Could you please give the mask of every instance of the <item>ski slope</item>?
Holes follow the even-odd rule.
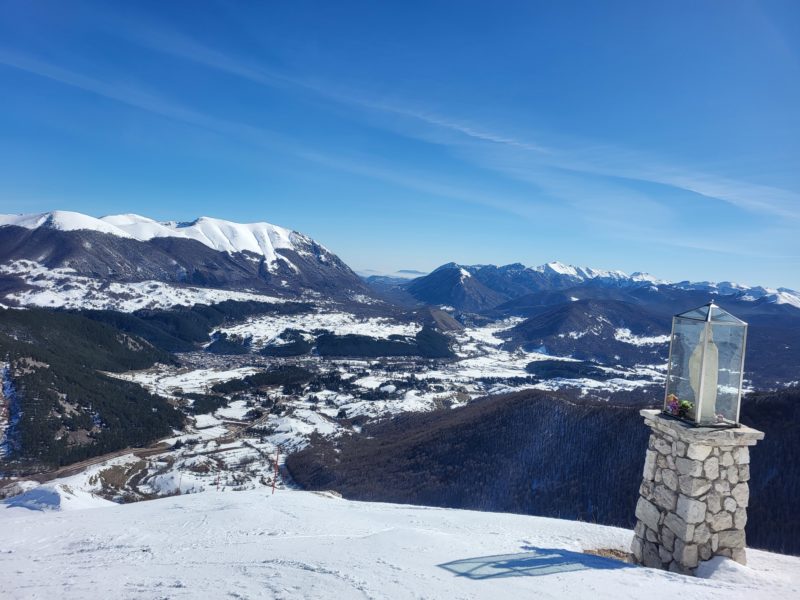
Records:
[[[505,514],[346,501],[329,494],[279,490],[274,496],[263,490],[237,492],[206,492],[120,506],[102,504],[81,510],[36,510],[0,507],[0,577],[4,598],[284,598],[385,599],[430,598],[466,599],[561,598],[596,600],[603,598],[663,600],[679,598],[730,599],[800,598],[800,559],[749,550],[750,568],[720,558],[707,564],[700,579],[641,567],[582,553],[589,548],[628,549],[632,531],[569,521]]]

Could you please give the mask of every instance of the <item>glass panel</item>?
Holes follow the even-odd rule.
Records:
[[[734,325],[738,324],[743,326],[745,323],[722,309],[716,306],[712,306],[711,311],[711,318],[712,322],[728,323]]]
[[[699,320],[705,321],[707,319],[709,306],[703,306],[685,312],[676,316],[679,318]]]
[[[702,337],[707,323],[690,318],[674,317],[673,322],[673,329],[671,345],[671,353],[664,411],[670,414],[693,421],[695,420],[699,388],[696,365],[702,357]]]
[[[714,390],[704,396],[701,407],[700,424],[712,425],[735,424],[738,411],[742,358],[746,328],[737,324],[711,324],[712,334],[706,349],[707,369],[715,367],[717,372],[714,384]],[[707,387],[704,383],[704,392]]]

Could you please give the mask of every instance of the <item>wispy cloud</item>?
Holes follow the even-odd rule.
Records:
[[[478,206],[483,206],[515,216],[531,220],[541,215],[545,207],[542,203],[526,198],[514,198],[504,194],[494,194],[484,191],[479,191],[451,183],[432,179],[422,173],[410,173],[400,168],[376,165],[357,158],[319,154],[315,152],[304,152],[303,156],[321,165],[389,183],[430,196],[444,198]]]
[[[145,88],[121,82],[104,81],[42,61],[31,56],[0,49],[0,64],[32,74],[139,109],[176,121],[186,123],[219,133],[230,134],[263,142],[271,137],[278,138],[278,134],[242,123],[218,118],[192,109],[178,102],[173,101]]]
[[[747,211],[800,220],[800,194],[779,188],[755,184],[710,173],[699,172],[679,166],[665,165],[657,159],[609,145],[583,140],[560,144],[555,140],[544,143],[502,133],[468,119],[454,118],[397,101],[391,102],[376,98],[367,93],[304,78],[292,77],[259,63],[216,49],[177,32],[148,27],[137,31],[130,39],[149,48],[264,85],[287,88],[312,94],[342,105],[392,116],[400,116],[432,128],[453,133],[455,137],[444,137],[412,127],[402,128],[401,133],[424,141],[447,146],[473,161],[476,166],[502,172],[507,175],[523,173],[515,164],[502,165],[496,155],[487,160],[487,155],[501,149],[514,151],[519,154],[509,160],[515,163],[526,161],[533,165],[625,180],[660,184],[723,202]],[[550,175],[541,169],[529,169],[522,179],[532,184],[533,174],[546,184]],[[387,127],[396,130],[403,125],[393,118]],[[479,144],[486,144],[490,148],[481,148]]]
[[[535,214],[536,204],[522,200],[515,200],[476,191],[428,177],[424,174],[404,172],[401,168],[388,168],[373,164],[365,156],[349,157],[340,154],[334,155],[306,146],[279,134],[241,122],[222,119],[193,109],[141,87],[115,82],[103,81],[24,55],[0,49],[0,64],[17,69],[148,112],[266,148],[288,152],[297,157],[325,167],[378,180],[428,195],[483,206],[525,218],[532,218]]]
[[[590,205],[600,193],[618,203],[629,201],[647,205],[655,212],[658,201],[626,188],[625,181],[659,184],[724,203],[752,213],[800,220],[800,193],[664,164],[639,152],[633,152],[609,145],[580,140],[560,141],[554,138],[544,143],[502,133],[469,119],[452,118],[399,101],[387,101],[363,92],[282,73],[278,70],[207,45],[181,33],[150,26],[126,29],[127,39],[150,49],[262,85],[311,95],[353,110],[354,118],[365,118],[364,113],[376,114],[382,126],[402,135],[441,146],[474,165],[537,187],[542,191],[571,204]],[[20,69],[173,119],[259,143],[280,145],[299,155],[319,162],[322,153],[298,146],[297,142],[276,132],[202,113],[139,87],[101,81],[28,57],[0,50],[0,63]],[[346,161],[337,167],[330,156],[325,165],[360,173],[362,167],[355,161]],[[373,168],[371,174],[361,173],[403,185],[385,169]],[[592,181],[593,191],[587,189],[585,176],[609,178],[603,185]],[[409,187],[421,190],[414,177],[406,177]],[[530,213],[528,208],[520,208],[517,212]]]

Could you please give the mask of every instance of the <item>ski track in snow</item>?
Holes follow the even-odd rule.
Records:
[[[109,597],[132,598],[358,598],[381,599],[430,598],[562,598],[594,600],[601,598],[671,600],[678,597],[714,600],[796,598],[800,585],[800,558],[748,550],[749,568],[718,558],[703,569],[709,579],[688,577],[583,554],[584,549],[609,548],[626,550],[633,535],[629,530],[571,521],[517,515],[346,501],[321,493],[251,491],[195,494],[120,506],[108,506],[68,512],[36,512],[22,508],[0,509],[0,571],[5,599]]]

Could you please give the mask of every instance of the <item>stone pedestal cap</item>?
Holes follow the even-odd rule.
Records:
[[[695,427],[680,420],[663,415],[658,409],[642,409],[639,414],[645,419],[645,424],[662,433],[670,436],[674,439],[691,444],[700,444],[716,446],[753,446],[764,437],[765,433],[743,425],[735,428],[729,428]]]

